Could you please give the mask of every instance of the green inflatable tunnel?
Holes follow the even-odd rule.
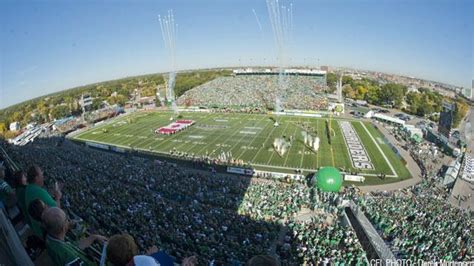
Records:
[[[339,170],[333,167],[322,167],[315,175],[314,181],[316,186],[323,191],[335,192],[339,191],[341,187],[343,182],[343,178]]]

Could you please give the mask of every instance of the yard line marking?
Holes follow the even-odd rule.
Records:
[[[334,139],[331,139],[331,145],[330,149],[331,151],[332,165],[334,168],[335,164],[334,157],[333,147],[333,143]],[[331,131],[332,129],[333,131],[332,124],[333,123],[329,123],[331,124],[331,127],[328,127],[329,131],[328,134],[330,137],[331,138],[332,138]]]
[[[224,131],[220,134],[217,134],[217,135],[213,141],[207,145],[203,147],[194,154],[200,154],[202,150],[209,147],[209,148],[216,144],[218,140],[219,141],[224,135],[227,139],[231,139],[234,135],[238,133],[238,128],[241,128],[237,126],[238,124],[236,123],[236,129],[232,135],[228,136],[226,130],[222,130]],[[243,123],[247,124],[248,121],[252,121],[254,120],[249,120],[247,116],[247,119],[244,119],[245,122]],[[209,155],[213,154],[213,152],[212,151]]]
[[[263,146],[265,144],[273,133],[273,131],[278,127],[273,127],[269,134],[268,135],[263,142]],[[249,162],[252,163],[260,152],[261,152],[261,150],[265,148],[264,146],[262,147],[260,147],[256,154],[254,156]]]
[[[303,148],[301,157],[300,161],[300,165],[299,168],[302,168],[303,167],[303,163],[305,154],[306,146],[307,145],[303,144]],[[297,120],[300,121],[301,121],[301,117]],[[301,127],[300,128],[301,130]]]
[[[276,152],[277,151],[273,151],[267,163],[268,164],[270,163],[273,157],[273,156]],[[288,121],[287,124],[285,128],[282,133],[282,134],[286,134],[285,133],[290,123]]]
[[[285,158],[284,164],[282,165],[286,166],[287,165],[287,161],[290,154],[290,151],[293,146],[297,146],[296,145],[296,137],[295,133],[297,132],[298,127],[295,127],[295,129],[293,135],[295,135],[295,140],[293,140],[294,144],[294,145],[293,144],[289,146],[291,147],[288,148],[287,154]]]
[[[196,124],[199,123],[206,122],[215,117],[214,116],[213,114],[207,114],[202,120],[198,121],[196,119]],[[180,133],[186,134],[190,134],[199,129],[200,128],[196,128],[196,126],[192,126],[187,130]],[[184,145],[185,145],[189,144],[184,142],[179,144],[178,144],[172,148],[176,148],[178,150]],[[190,148],[183,152],[189,153],[197,144],[192,144]],[[168,143],[170,141],[166,142],[166,139],[164,143]],[[177,135],[176,133],[175,135]],[[159,147],[158,145],[157,147]]]
[[[237,142],[237,143],[232,146],[229,151],[232,151],[236,145],[237,146],[241,141],[241,140],[245,138],[246,137],[248,137],[244,134],[241,135],[243,135]],[[261,121],[265,120],[266,117],[264,116],[262,119],[258,120],[258,123],[263,122]],[[255,137],[252,139],[254,139],[260,134],[254,134],[257,136],[253,136]],[[245,150],[244,151],[245,153]]]
[[[396,177],[398,177],[398,176],[392,165],[388,159],[385,154],[382,150],[377,142],[369,131],[366,127],[365,124],[360,121],[359,122],[365,130],[378,149],[379,151],[382,155],[389,166],[391,170],[393,175]]]
[[[166,136],[164,140],[159,141],[158,145],[153,145],[153,152],[161,152],[159,151],[161,150],[157,149],[165,144],[167,144],[178,137],[180,134],[178,133],[185,133],[184,130],[183,132],[179,132],[170,136]],[[153,135],[150,136],[151,139],[156,140],[156,133],[153,132]],[[208,120],[210,115],[208,114],[204,117],[203,121]],[[192,126],[191,127],[186,130],[188,131],[195,128],[192,127]],[[184,143],[180,143],[175,146],[176,147],[183,144]],[[153,143],[153,142],[154,141],[150,142]]]
[[[259,134],[265,131],[265,129],[270,125],[271,127],[272,123],[268,123],[261,131],[258,135],[257,133],[256,136],[254,136],[252,140],[248,145],[249,146],[251,146],[256,139],[261,135]],[[247,151],[245,150],[244,149],[236,159],[240,159],[240,157]],[[258,122],[260,122],[264,120],[266,120],[264,119],[268,117],[263,116],[265,117],[260,121]],[[260,146],[259,151],[261,148]]]

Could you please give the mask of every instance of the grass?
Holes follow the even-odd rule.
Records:
[[[271,171],[292,173],[296,169],[302,169],[306,172],[312,172],[322,166],[333,166],[350,171],[356,171],[367,177],[366,184],[393,182],[410,177],[409,173],[401,161],[386,143],[378,141],[383,138],[380,132],[367,122],[351,121],[353,126],[366,149],[375,167],[375,170],[361,170],[353,168],[343,136],[337,119],[333,119],[331,127],[335,134],[330,145],[328,141],[326,131],[325,118],[318,118],[287,116],[276,117],[280,126],[275,127],[269,115],[255,114],[181,113],[184,119],[196,120],[196,124],[181,132],[170,136],[158,135],[153,132],[157,128],[169,124],[172,114],[167,112],[152,112],[150,113],[136,113],[118,118],[74,136],[75,140],[114,145],[126,148],[140,149],[166,155],[174,148],[179,151],[197,155],[208,155],[216,157],[223,152],[231,152],[233,158],[241,159],[252,164],[257,169]],[[303,144],[301,122],[315,129],[321,141],[319,151],[315,153]],[[275,138],[293,136],[294,140],[287,153],[282,156],[278,155],[272,148],[272,144]],[[395,171],[396,177],[387,179],[383,181],[375,176],[379,174],[394,175],[390,163]]]

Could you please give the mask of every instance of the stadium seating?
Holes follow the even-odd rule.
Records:
[[[227,108],[239,108],[243,107],[262,108],[273,108],[275,105],[275,99],[280,97],[283,109],[301,109],[314,110],[327,109],[327,99],[323,93],[324,86],[323,82],[323,78],[315,76],[285,76],[283,89],[280,85],[279,77],[274,75],[246,75],[242,76],[220,77],[208,82],[188,91],[177,100],[178,105],[188,105]]]
[[[151,159],[115,154],[78,145],[61,138],[41,138],[24,146],[6,146],[7,153],[24,169],[34,163],[42,166],[49,187],[57,181],[65,183],[62,207],[84,219],[76,233],[86,231],[107,236],[125,232],[133,235],[141,253],[149,246],[156,245],[179,261],[196,253],[200,264],[222,264],[243,263],[253,256],[270,252],[278,256],[283,264],[328,263],[365,264],[367,260],[365,252],[351,227],[341,223],[343,212],[340,204],[346,200],[353,200],[359,205],[380,232],[398,258],[412,259],[472,261],[472,244],[470,236],[472,212],[459,210],[446,202],[447,193],[433,189],[434,185],[426,182],[398,192],[361,194],[351,186],[338,193],[324,192],[301,183],[288,184],[278,181],[216,174],[182,167],[164,162],[157,164]],[[316,214],[309,219],[302,219],[298,214],[304,210]]]

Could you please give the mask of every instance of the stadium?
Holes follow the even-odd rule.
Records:
[[[307,70],[285,70],[287,91],[280,94],[283,109],[277,111],[266,107],[279,89],[278,75],[269,69],[235,70],[231,76],[215,78],[184,93],[176,102],[187,104],[174,107],[166,104],[156,108],[131,108],[124,113],[118,111],[106,116],[95,113],[98,122],[71,130],[60,124],[66,135],[49,134],[24,145],[3,146],[3,159],[9,163],[9,171],[18,173],[29,167],[28,178],[45,173],[52,182],[64,184],[66,212],[79,224],[72,234],[79,238],[86,231],[109,236],[125,232],[133,236],[141,253],[149,246],[158,245],[166,257],[178,262],[194,258],[199,265],[213,264],[222,265],[244,262],[250,258],[265,259],[264,255],[288,265],[331,263],[367,264],[372,260],[418,259],[423,260],[444,259],[448,256],[469,256],[461,247],[468,242],[446,241],[456,251],[424,249],[409,240],[414,236],[398,227],[400,219],[419,220],[410,224],[416,230],[418,224],[426,223],[425,218],[412,216],[415,209],[426,208],[444,220],[464,215],[466,223],[470,214],[451,208],[445,213],[443,199],[432,192],[427,181],[392,192],[361,194],[361,189],[410,182],[414,180],[400,151],[382,132],[387,125],[373,120],[344,114],[344,102],[337,101],[342,97],[326,92],[326,72]],[[468,224],[460,223],[450,227],[433,229],[431,233],[454,232],[465,241],[471,241],[463,236]],[[100,245],[92,246],[83,260],[94,265],[99,256]],[[413,203],[405,194],[419,195],[420,199]],[[421,246],[429,245],[430,237],[425,237]],[[380,237],[377,230],[385,230]],[[404,209],[398,209],[399,204],[405,205]]]
[[[267,0],[266,5],[275,43],[276,62],[261,65],[241,63],[237,66],[178,71],[176,54],[177,24],[172,10],[159,16],[155,28],[161,30],[164,54],[170,58],[165,72],[141,75],[90,84],[41,96],[0,110],[0,265],[192,266],[197,265],[219,266],[344,265],[471,265],[474,258],[472,236],[474,176],[474,144],[469,136],[474,116],[473,102],[434,82],[379,72],[325,66],[291,63],[288,56],[293,26],[293,4],[281,6],[279,0]],[[202,19],[188,15],[192,20],[182,24],[184,29]],[[256,9],[251,9],[263,35]]]
[[[155,129],[166,126],[175,115],[171,112],[149,112],[120,117],[74,136],[73,139],[83,141],[86,145],[107,149],[120,148],[126,150],[131,150],[192,160],[220,161],[224,164],[229,164],[268,172],[295,173],[295,170],[300,170],[307,174],[316,172],[319,167],[333,166],[345,173],[356,173],[366,177],[365,182],[371,184],[382,182],[394,182],[409,178],[409,174],[401,160],[384,140],[380,132],[369,122],[325,117],[312,117],[308,114],[294,115],[290,116],[261,114],[242,114],[214,113],[200,108],[199,112],[180,112],[178,116],[195,122],[192,126],[172,135],[156,134]],[[288,149],[281,154],[274,147],[275,140],[283,138],[288,142]],[[304,141],[309,136],[321,139],[317,150]],[[353,145],[346,140],[351,132],[357,143]],[[382,181],[379,175],[384,175],[388,178]],[[326,132],[329,127],[331,133]]]

